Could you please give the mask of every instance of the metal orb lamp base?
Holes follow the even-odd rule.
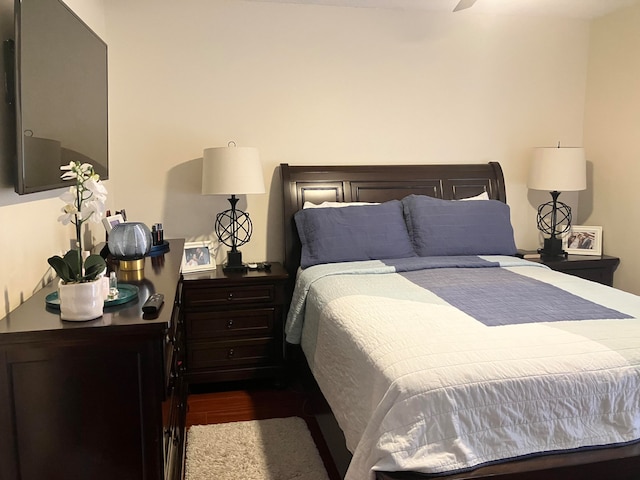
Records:
[[[242,261],[242,254],[237,247],[245,244],[250,240],[252,232],[252,223],[247,213],[236,208],[238,200],[234,194],[228,199],[232,208],[222,212],[217,215],[215,225],[215,230],[219,241],[232,248],[227,255],[227,261],[223,266],[224,273],[244,273],[248,271],[248,267]]]
[[[560,238],[553,237],[544,239],[543,247],[537,251],[543,256],[550,257],[558,257],[562,256],[567,257],[567,252],[564,251],[562,245],[562,241]]]
[[[551,192],[552,201],[540,205],[538,209],[537,222],[538,230],[551,236],[544,239],[543,248],[539,249],[538,253],[547,257],[567,257],[567,252],[563,251],[562,239],[557,237],[570,230],[571,225],[572,215],[570,206],[558,201],[559,191]]]
[[[223,266],[223,271],[226,273],[232,272],[241,273],[247,272],[248,268],[242,261],[242,252],[235,250],[237,251],[230,250],[227,254],[227,262]]]

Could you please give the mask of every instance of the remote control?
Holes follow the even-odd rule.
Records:
[[[162,306],[164,302],[164,295],[159,293],[154,294],[150,295],[143,305],[141,310],[146,314],[154,314],[158,312]]]

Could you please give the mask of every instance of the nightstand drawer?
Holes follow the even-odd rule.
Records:
[[[188,338],[196,339],[230,337],[245,335],[260,336],[269,336],[273,330],[276,308],[262,308],[257,309],[236,310],[207,312],[194,312],[188,315],[187,320],[187,334]]]
[[[249,365],[257,365],[271,361],[276,355],[276,348],[278,344],[273,338],[260,338],[225,342],[198,343],[189,345],[188,354],[188,366],[189,370],[194,370],[219,367],[222,368],[234,366]]]
[[[193,288],[184,292],[184,301],[186,308],[228,305],[236,303],[246,304],[251,303],[271,303],[275,301],[276,297],[276,289],[274,283],[259,285],[236,286],[217,288]]]

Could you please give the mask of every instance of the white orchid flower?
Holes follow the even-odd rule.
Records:
[[[72,222],[76,227],[78,233],[80,225],[88,220],[100,223],[106,209],[107,190],[100,181],[100,177],[90,163],[81,163],[72,161],[68,165],[59,167],[64,173],[60,176],[64,180],[75,180],[75,184],[70,187],[68,191],[62,194],[59,198],[66,204],[62,209],[63,214],[57,218],[64,226]],[[80,242],[80,237],[76,240]]]
[[[67,204],[60,210],[64,213],[58,217],[58,221],[60,221],[63,225],[67,225],[74,220],[79,213],[75,205],[71,204]]]
[[[65,180],[69,180],[76,179],[77,177],[78,171],[76,166],[77,164],[73,161],[68,164],[69,165],[61,166],[60,169],[66,172],[62,174],[61,179]]]
[[[97,212],[93,206],[94,205],[87,204],[78,215],[79,218],[82,222],[93,219],[96,215],[93,215]]]
[[[87,221],[100,222],[104,214],[105,210],[105,206],[103,202],[97,201],[87,201],[83,206],[81,216],[82,221]]]
[[[77,168],[84,174],[86,175],[93,174],[94,170],[92,165],[90,163],[86,163],[80,164],[76,163]]]
[[[72,180],[77,178],[77,176],[75,172],[72,171],[64,173],[61,177],[61,179],[66,180]]]
[[[106,208],[104,201],[100,200],[98,200],[93,203],[93,208],[97,213],[100,218],[99,218],[95,220],[99,221],[101,217],[105,214]]]
[[[96,199],[98,199],[103,202],[106,201],[107,191],[103,184],[99,180],[99,175],[92,175],[84,184],[85,188],[90,191],[94,195]]]

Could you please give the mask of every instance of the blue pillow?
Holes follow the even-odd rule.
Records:
[[[402,200],[407,228],[417,256],[474,255],[514,255],[516,251],[513,230],[510,220],[510,210],[508,205],[496,200],[486,200],[466,202],[444,200],[422,195],[410,195]]]
[[[294,217],[302,245],[301,260],[301,267],[305,268],[317,264],[378,259],[416,257],[406,227],[403,215],[403,205],[397,199],[377,205],[364,205],[339,208],[316,208],[299,210]]]

